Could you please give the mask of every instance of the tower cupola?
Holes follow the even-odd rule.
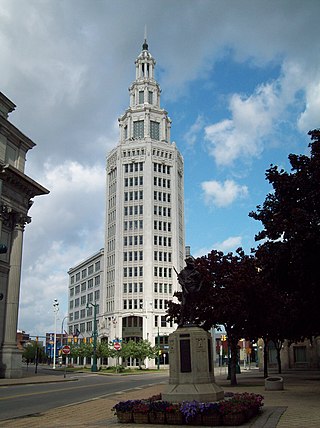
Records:
[[[160,107],[160,99],[161,89],[154,76],[154,72],[156,61],[150,53],[146,37],[142,45],[142,50],[135,62],[135,66],[136,72],[135,79],[129,88],[130,98],[130,105],[123,116],[119,118],[119,124],[121,129],[120,136],[121,143],[129,142],[135,140],[158,141],[170,143],[170,133],[171,121],[168,116],[166,111]]]

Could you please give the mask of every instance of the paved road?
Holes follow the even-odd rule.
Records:
[[[46,411],[50,409],[72,403],[76,403],[129,389],[157,384],[168,379],[168,374],[154,373],[139,375],[116,376],[108,375],[76,373],[71,375],[67,374],[67,378],[70,382],[63,382],[39,384],[20,385],[0,386],[0,420],[23,416]],[[53,380],[58,376],[63,377],[63,373],[55,373]]]

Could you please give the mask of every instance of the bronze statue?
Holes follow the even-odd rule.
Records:
[[[180,283],[182,290],[181,312],[181,316],[179,326],[192,322],[190,311],[192,304],[192,300],[194,295],[200,291],[202,285],[202,281],[200,272],[196,269],[195,264],[195,260],[192,256],[188,256],[185,260],[186,266],[180,273],[177,273],[178,281]]]

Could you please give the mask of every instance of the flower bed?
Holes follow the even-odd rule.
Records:
[[[259,410],[263,405],[263,398],[260,394],[246,393],[239,393],[231,394],[225,395],[225,399],[218,402],[204,403],[193,400],[180,403],[171,403],[161,400],[161,395],[154,396],[144,400],[130,400],[117,403],[112,409],[117,417],[119,422],[124,423],[129,423],[134,422],[138,424],[169,424],[184,425],[220,426],[222,425],[229,426],[240,425],[258,414]]]

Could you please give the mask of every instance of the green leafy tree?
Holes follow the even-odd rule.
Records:
[[[148,358],[148,359],[155,358],[156,354],[156,349],[151,344],[148,340],[141,340],[137,342],[129,341],[134,343],[131,344],[131,357],[137,359],[139,362],[139,367],[141,370],[141,364],[142,366],[144,360]]]
[[[25,360],[31,363],[35,362],[37,357],[38,362],[43,362],[46,360],[46,356],[43,347],[40,346],[36,341],[32,341],[25,346],[22,355]]]
[[[258,206],[256,211],[249,214],[252,218],[262,222],[263,230],[255,236],[257,241],[265,240],[259,246],[256,253],[266,281],[273,284],[282,297],[288,302],[287,307],[281,309],[290,321],[287,326],[285,333],[287,339],[298,340],[305,336],[319,335],[320,315],[318,305],[320,298],[320,289],[318,285],[318,270],[317,265],[320,253],[320,133],[319,129],[308,132],[312,141],[309,145],[310,149],[310,156],[290,154],[289,159],[291,166],[291,173],[272,165],[266,172],[266,177],[274,189],[268,194],[262,206]]]
[[[235,254],[230,253],[226,254],[220,251],[214,250],[206,256],[196,259],[196,266],[203,279],[201,291],[193,297],[193,304],[190,316],[190,320],[207,330],[219,324],[224,325],[228,338],[228,345],[231,351],[230,372],[230,382],[233,386],[237,384],[236,372],[238,349],[238,343],[240,339],[247,336],[250,320],[250,310],[255,301],[252,298],[252,290],[258,286],[259,282],[259,277],[255,257],[246,255],[240,247]],[[168,312],[171,319],[180,320],[181,304],[170,302]],[[176,296],[181,300],[181,294],[177,292]]]
[[[111,345],[106,342],[99,342],[97,346],[97,357],[100,358],[108,358],[112,356],[112,352]]]

